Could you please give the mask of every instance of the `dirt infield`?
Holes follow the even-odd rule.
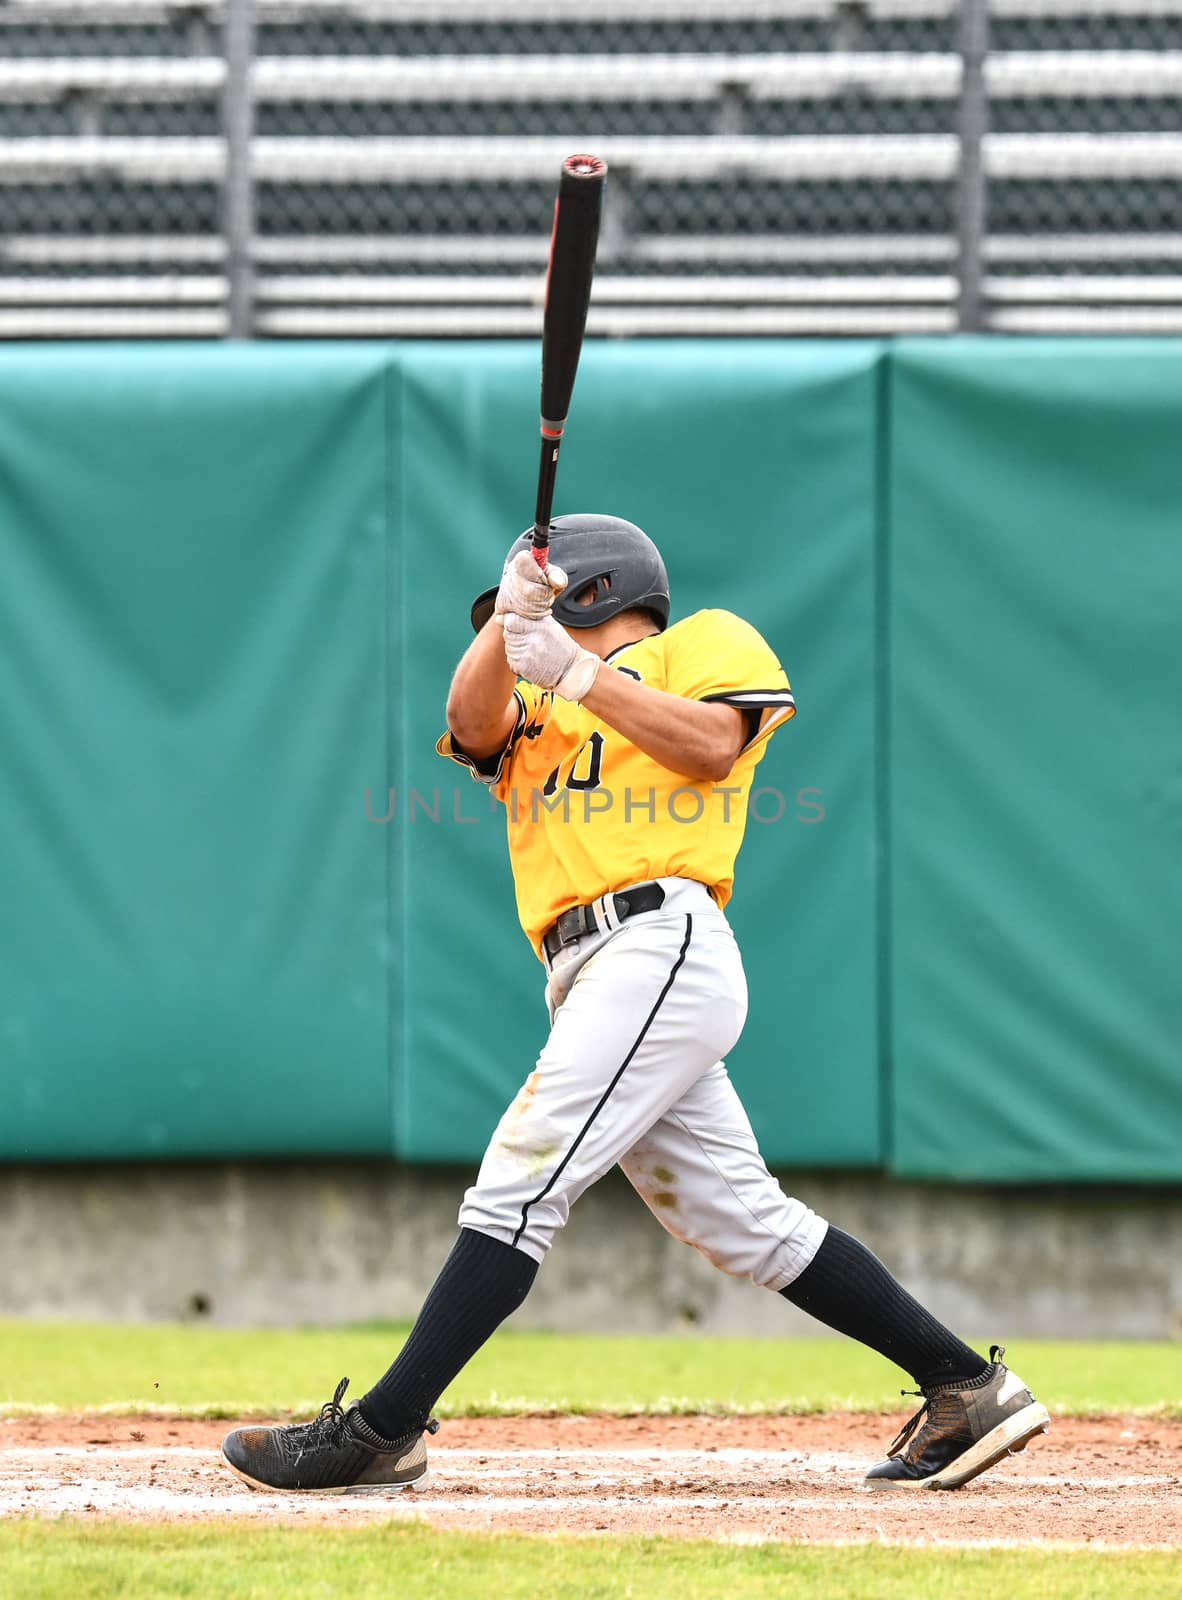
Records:
[[[1130,1417],[1054,1420],[1050,1433],[955,1494],[864,1489],[864,1466],[881,1456],[901,1421],[899,1416],[836,1415],[804,1417],[521,1417],[447,1421],[431,1447],[431,1475],[425,1486],[399,1494],[300,1497],[251,1493],[222,1464],[217,1448],[228,1423],[176,1419],[92,1416],[10,1418],[0,1422],[0,1516],[65,1513],[151,1521],[237,1515],[298,1522],[414,1516],[440,1527],[531,1532],[642,1532],[726,1539],[996,1545],[1037,1543],[1182,1548],[1182,1422]]]

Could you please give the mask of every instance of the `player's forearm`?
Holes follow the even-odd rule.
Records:
[[[506,663],[501,626],[490,620],[468,648],[457,667],[449,691],[446,709],[446,720],[453,738],[469,756],[482,757],[497,754],[508,743],[516,718],[516,705],[513,699],[515,676]]]
[[[647,686],[605,663],[582,702],[587,709],[667,769],[694,780],[722,781],[729,774],[740,752],[745,735],[742,713],[730,706],[687,699]]]

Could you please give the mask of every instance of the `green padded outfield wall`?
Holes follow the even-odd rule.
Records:
[[[0,1158],[11,1160],[355,1153],[472,1161],[542,1040],[541,970],[515,926],[501,819],[466,775],[433,755],[448,674],[467,638],[465,610],[528,515],[535,471],[536,344],[8,347],[0,358]],[[770,1159],[973,1180],[1182,1178],[1182,1002],[1175,967],[1182,913],[1182,354],[1173,342],[1002,341],[595,343],[585,352],[558,503],[620,511],[648,526],[668,553],[678,615],[710,603],[748,614],[781,651],[801,705],[758,769],[765,823],[751,823],[732,909],[751,975],[752,1017],[731,1063]]]
[[[893,1027],[892,1161],[900,1174],[971,1179],[1177,1179],[1182,1176],[1182,348],[1176,341],[995,341],[907,342],[891,359],[889,830]]]
[[[10,347],[0,360],[0,1157],[17,1160],[339,1152],[473,1160],[542,1040],[541,969],[515,925],[501,820],[466,774],[433,755],[448,675],[466,640],[466,608],[528,516],[536,467],[537,345]],[[882,1158],[875,1003],[874,550],[878,346],[777,343],[655,344],[588,348],[560,480],[560,503],[623,511],[649,526],[667,548],[680,615],[708,603],[746,613],[780,649],[802,707],[758,769],[768,823],[751,826],[733,905],[752,983],[752,1019],[732,1062],[771,1160],[866,1165]]]

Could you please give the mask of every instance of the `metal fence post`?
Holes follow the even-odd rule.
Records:
[[[984,239],[986,224],[986,180],[982,148],[988,124],[988,104],[985,80],[985,62],[988,49],[988,22],[989,0],[960,0],[960,27],[959,48],[962,65],[962,81],[958,106],[959,172],[957,227],[958,245],[958,326],[962,332],[979,332],[984,324],[982,285]]]
[[[254,52],[255,0],[225,0],[223,44],[226,72],[223,100],[223,123],[226,159],[223,198],[223,213],[228,287],[229,337],[237,339],[249,338],[252,334],[254,290],[253,261],[254,205],[251,153],[253,134],[253,107],[251,74]]]

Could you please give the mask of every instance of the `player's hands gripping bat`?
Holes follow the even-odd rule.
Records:
[[[589,691],[603,664],[599,656],[584,648],[552,617],[524,618],[514,613],[506,613],[502,620],[507,663],[517,676],[544,689],[551,689],[561,697],[571,701],[581,701]]]
[[[534,558],[540,568],[546,567],[550,523],[558,459],[586,324],[607,169],[605,162],[596,156],[573,155],[563,163],[552,232],[544,311],[541,374],[541,457],[532,544]]]
[[[540,568],[530,551],[521,550],[505,563],[494,605],[494,617],[501,620],[507,612],[529,620],[549,616],[555,598],[566,588],[567,576],[560,567],[550,564]]]

